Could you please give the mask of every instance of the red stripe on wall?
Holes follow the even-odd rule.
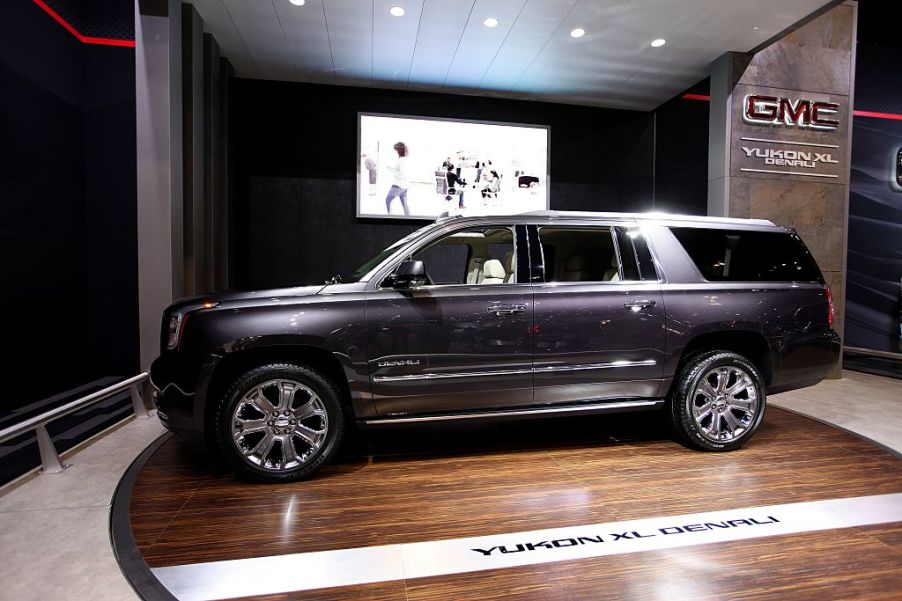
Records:
[[[882,119],[897,120],[902,120],[902,114],[885,113],[881,112],[876,112],[857,110],[853,110],[853,115],[856,116]]]
[[[683,99],[694,100],[706,101],[710,101],[710,95],[695,94],[687,93],[682,96]]]
[[[61,25],[82,43],[90,44],[116,46],[133,48],[137,45],[134,40],[125,40],[84,36],[42,0],[33,0],[34,3],[47,13],[47,14]]]

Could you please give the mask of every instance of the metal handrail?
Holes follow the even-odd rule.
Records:
[[[844,345],[842,350],[852,352],[853,354],[857,354],[888,358],[893,359],[902,359],[902,354],[894,352],[884,351],[846,345]]]
[[[59,473],[71,466],[61,462],[58,453],[46,428],[47,424],[59,418],[67,415],[129,389],[135,417],[150,418],[139,390],[139,385],[149,378],[148,373],[144,372],[138,375],[23,421],[6,428],[0,431],[0,443],[27,433],[33,430],[36,434],[44,473]]]

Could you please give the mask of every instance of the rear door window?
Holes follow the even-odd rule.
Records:
[[[786,282],[799,281],[822,282],[822,276],[814,259],[797,234],[789,232],[773,232],[673,227],[671,230],[690,256],[705,279],[711,281],[753,281]]]
[[[596,282],[608,281],[618,282],[621,278],[611,227],[577,228],[540,227],[539,236],[544,256],[545,282],[587,281]]]

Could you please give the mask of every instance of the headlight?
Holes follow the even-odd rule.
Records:
[[[170,316],[168,324],[168,331],[167,348],[171,350],[175,348],[178,344],[180,336],[181,328],[183,321],[183,314],[175,314]]]

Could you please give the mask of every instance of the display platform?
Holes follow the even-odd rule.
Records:
[[[820,598],[888,598],[897,593],[902,571],[902,460],[874,445],[826,425],[771,406],[759,432],[743,450],[722,455],[692,451],[671,440],[661,416],[653,413],[459,426],[406,427],[354,434],[339,460],[305,482],[274,486],[245,482],[223,467],[211,467],[193,458],[172,438],[162,440],[135,463],[114,502],[114,541],[127,575],[146,598],[212,599],[225,598],[304,599],[625,599]],[[116,526],[116,514],[127,517],[132,530]]]

